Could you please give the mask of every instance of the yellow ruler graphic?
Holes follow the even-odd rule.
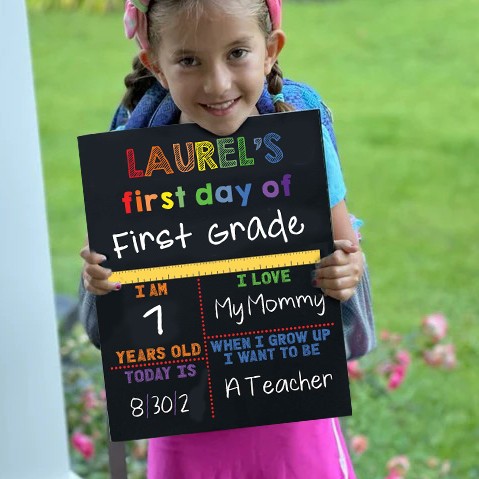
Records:
[[[309,250],[295,252],[237,258],[204,262],[154,267],[141,269],[127,270],[115,272],[110,276],[109,281],[125,284],[131,284],[143,282],[163,281],[176,279],[223,274],[284,267],[290,267],[313,264],[320,260],[320,250]]]

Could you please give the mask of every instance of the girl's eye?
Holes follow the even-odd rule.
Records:
[[[185,67],[196,66],[198,63],[197,59],[193,57],[185,57],[181,59],[180,58],[179,63],[180,65]]]
[[[240,48],[233,50],[230,54],[230,56],[234,59],[240,59],[247,55],[248,51],[246,49],[242,48]]]

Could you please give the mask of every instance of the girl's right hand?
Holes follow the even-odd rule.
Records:
[[[107,259],[104,255],[89,250],[88,238],[87,242],[80,252],[80,256],[83,258],[84,262],[82,273],[83,284],[86,290],[96,295],[104,295],[113,291],[117,291],[121,289],[121,283],[114,283],[107,280],[112,274],[112,270],[102,267],[101,263]]]

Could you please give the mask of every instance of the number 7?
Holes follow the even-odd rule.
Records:
[[[143,316],[145,318],[157,311],[158,334],[161,335],[163,334],[162,321],[162,310],[161,305],[158,305],[146,312]]]

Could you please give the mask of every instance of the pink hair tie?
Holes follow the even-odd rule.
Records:
[[[139,44],[142,49],[148,49],[149,46],[147,30],[147,19],[146,15],[151,0],[125,0],[125,7],[124,20],[125,34],[129,39],[136,38]]]
[[[124,24],[126,36],[130,39],[136,38],[141,48],[148,49],[149,46],[147,30],[147,16],[146,16],[151,0],[126,0],[125,3]],[[269,11],[273,29],[281,28],[281,14],[282,0],[266,0]]]
[[[277,29],[281,27],[281,18],[282,0],[266,0],[267,5],[269,10],[271,20],[273,29]]]

